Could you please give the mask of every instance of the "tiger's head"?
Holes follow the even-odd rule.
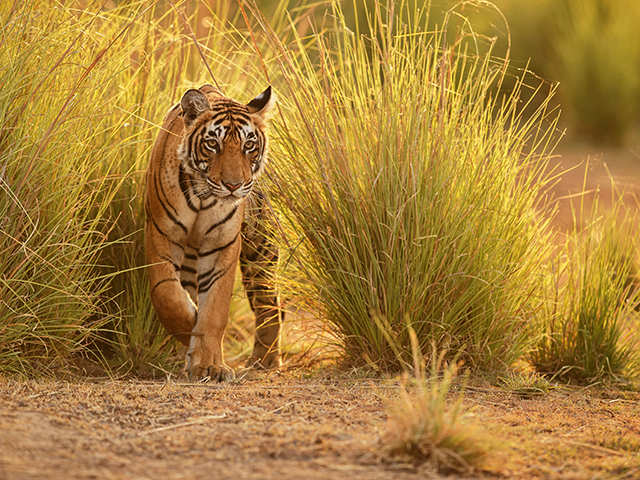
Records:
[[[212,196],[222,199],[236,202],[246,197],[251,191],[255,180],[263,170],[267,160],[268,144],[266,133],[266,124],[275,103],[275,97],[270,87],[245,105],[230,99],[215,95],[217,91],[212,87],[207,85],[198,90],[190,89],[183,96],[181,102],[184,131],[183,138],[178,151],[184,171],[191,177],[196,194],[203,199]],[[215,97],[209,97],[204,93],[212,93]]]

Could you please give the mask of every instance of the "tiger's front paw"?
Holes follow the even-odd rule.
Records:
[[[188,370],[189,379],[193,381],[207,382],[210,381],[223,382],[235,379],[235,374],[233,369],[222,363],[221,365],[195,366],[189,369]]]
[[[222,361],[222,350],[217,342],[209,343],[204,336],[200,335],[192,334],[189,348],[186,354],[185,370],[190,380],[195,381],[220,381],[218,382],[233,380],[235,377],[234,371]]]

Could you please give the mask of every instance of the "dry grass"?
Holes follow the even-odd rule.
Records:
[[[462,393],[452,400],[450,392],[457,376],[458,368],[456,363],[444,364],[444,355],[437,356],[433,353],[430,364],[430,374],[427,378],[423,365],[419,366],[417,375],[408,386],[406,377],[398,397],[390,401],[387,407],[387,428],[382,440],[382,449],[388,452],[391,457],[397,457],[417,463],[429,462],[437,471],[444,473],[470,473],[478,467],[486,457],[491,442],[487,435],[481,433],[477,426],[467,420],[464,411]]]
[[[519,395],[523,397],[528,397],[548,394],[555,386],[546,378],[536,372],[528,371],[513,371],[499,379],[499,383],[502,388],[508,391]]]

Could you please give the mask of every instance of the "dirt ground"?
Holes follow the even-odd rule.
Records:
[[[397,393],[398,385],[393,380],[363,379],[337,370],[271,372],[227,384],[189,384],[178,381],[156,382],[75,379],[71,381],[22,381],[0,377],[0,480],[45,479],[192,479],[196,478],[267,479],[387,479],[442,478],[429,467],[391,461],[379,448],[386,425],[384,402]],[[524,397],[493,386],[467,387],[464,404],[471,420],[480,425],[492,442],[489,455],[482,467],[466,475],[455,475],[450,478],[555,479],[640,479],[640,393],[595,387],[586,389],[562,387],[540,396]],[[623,151],[591,154],[587,187],[609,192],[608,171],[628,191],[637,192],[640,181],[640,156],[632,148]],[[575,148],[558,160],[563,168],[580,166],[564,175],[553,191],[559,198],[582,190],[586,151]],[[562,200],[556,226],[566,228],[571,217],[568,200]]]
[[[556,174],[560,176],[551,190],[552,197],[558,201],[558,212],[553,224],[561,231],[568,231],[573,225],[573,213],[579,211],[581,199],[584,204],[584,212],[590,212],[594,197],[597,191],[600,205],[605,208],[610,207],[616,195],[622,195],[627,207],[634,212],[640,210],[640,146],[615,149],[598,149],[591,146],[572,145],[561,150],[553,163],[557,169]]]
[[[30,382],[0,379],[0,480],[29,479],[140,479],[221,478],[246,479],[441,478],[428,467],[392,462],[380,453],[380,438],[385,428],[384,402],[398,390],[395,382],[370,379],[350,379],[336,372],[326,377],[274,373],[231,384],[196,384],[129,381]],[[600,389],[581,390],[564,388],[539,397],[524,397],[492,387],[467,389],[465,409],[495,443],[482,467],[470,474],[452,478],[562,479],[612,478],[640,479],[640,394]]]

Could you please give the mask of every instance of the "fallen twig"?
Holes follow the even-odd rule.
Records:
[[[217,415],[212,415],[201,417],[195,420],[190,421],[156,428],[144,431],[138,434],[142,436],[161,431],[167,431],[165,430],[175,429],[183,427],[188,426],[204,423],[209,420],[220,419],[225,418],[227,414],[223,414]]]

